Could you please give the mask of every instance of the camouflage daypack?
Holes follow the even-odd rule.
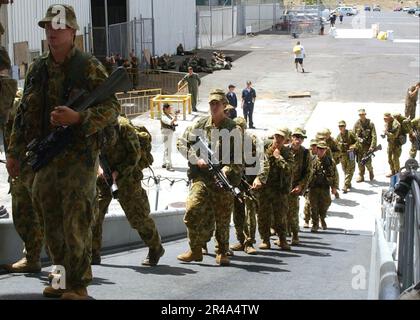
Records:
[[[153,164],[154,160],[152,153],[152,137],[149,131],[143,126],[137,126],[131,123],[135,130],[141,146],[141,158],[138,165],[141,170],[147,168]]]

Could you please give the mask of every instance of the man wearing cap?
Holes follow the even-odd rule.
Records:
[[[312,164],[312,176],[309,183],[309,195],[312,217],[312,227],[311,232],[318,232],[319,226],[319,221],[320,219],[323,230],[327,230],[327,225],[325,221],[326,215],[331,203],[330,188],[331,190],[331,195],[336,193],[335,177],[336,173],[334,167],[335,167],[334,160],[327,156],[328,145],[323,141],[317,143],[317,155]]]
[[[188,85],[189,93],[191,94],[192,104],[192,108],[194,112],[198,111],[196,107],[198,102],[198,91],[199,87],[201,84],[201,80],[198,74],[194,73],[194,71],[193,67],[189,67],[188,70],[188,74],[178,83],[178,87],[180,87],[185,83],[189,84]]]
[[[304,216],[304,222],[305,220],[304,227],[305,229],[310,228],[309,223],[311,219],[311,210],[309,198],[309,190],[306,190],[305,195]],[[312,169],[312,162],[315,161],[317,153],[317,146],[318,142],[315,138],[310,141],[310,149],[311,171]],[[312,170],[311,173],[312,175]]]
[[[106,126],[116,125],[120,107],[115,97],[111,97],[85,111],[77,112],[65,105],[66,101],[82,88],[91,93],[107,79],[106,69],[92,56],[81,52],[74,45],[76,32],[79,28],[74,10],[70,5],[53,5],[48,8],[45,18],[39,22],[39,26],[45,29],[50,51],[37,59],[30,67],[26,78],[24,94],[15,119],[7,159],[7,168],[12,178],[17,178],[27,167],[22,162],[28,144],[35,139],[41,139],[51,133],[55,128],[64,126],[74,128],[74,142],[61,154],[55,158],[35,175],[32,191],[33,204],[37,212],[43,216],[44,221],[46,242],[49,248],[54,265],[60,265],[65,268],[66,288],[57,289],[51,286],[45,288],[44,295],[48,297],[61,297],[65,299],[87,299],[87,286],[92,281],[91,260],[91,224],[94,213],[96,177],[101,133]]]
[[[418,117],[412,120],[411,119],[409,136],[412,146],[409,153],[410,157],[410,158],[415,159],[416,155],[417,155],[418,147],[420,140],[420,118]]]
[[[340,155],[340,160],[345,177],[344,185],[343,189],[343,193],[347,193],[351,188],[351,184],[352,180],[355,170],[355,151],[358,145],[356,136],[353,132],[346,129],[346,121],[339,121],[339,130],[340,132],[336,139],[339,147]]]
[[[278,245],[284,250],[290,250],[290,246],[287,241],[287,223],[288,201],[288,196],[290,192],[292,183],[292,176],[293,157],[289,148],[285,148],[284,144],[287,138],[287,134],[284,129],[279,129],[275,132],[273,141],[269,140],[265,145],[265,158],[263,171],[257,177],[254,182],[253,188],[259,190],[260,205],[258,209],[258,228],[262,242],[259,247],[261,250],[267,250],[271,248],[270,239],[270,233],[271,217],[274,217],[274,223],[273,227],[276,233],[279,237]]]
[[[359,147],[357,151],[358,164],[359,172],[359,176],[357,180],[357,183],[363,182],[366,169],[367,168],[369,172],[370,181],[373,181],[374,177],[374,173],[371,158],[364,166],[361,162],[368,152],[373,151],[377,146],[377,135],[375,126],[373,122],[369,119],[367,119],[365,109],[359,109],[359,119],[354,126],[353,131],[359,141]]]
[[[230,106],[234,107],[233,108],[230,112],[229,118],[233,119],[237,118],[237,113],[236,109],[238,105],[237,94],[236,96],[235,89],[236,87],[232,84],[227,88],[229,88],[229,92],[226,95],[227,98]]]
[[[166,103],[163,107],[163,111],[161,119],[161,131],[164,141],[164,156],[162,168],[166,168],[168,171],[173,172],[175,171],[172,166],[172,149],[174,133],[175,133],[178,119],[176,114],[173,111],[173,107]]]
[[[256,92],[254,88],[252,88],[252,83],[251,81],[247,81],[247,86],[242,92],[242,107],[244,115],[244,117],[249,124],[248,128],[253,129],[255,129],[253,119],[253,115],[256,98]]]
[[[387,152],[388,156],[388,161],[390,168],[391,172],[385,176],[389,178],[399,172],[400,168],[400,164],[399,159],[401,155],[402,151],[402,146],[400,138],[401,132],[401,124],[395,119],[393,117],[389,112],[384,113],[385,131],[384,133],[387,138],[388,144],[388,148]]]
[[[15,179],[9,178],[11,192],[12,196],[12,209],[13,221],[16,231],[24,242],[23,258],[15,263],[2,266],[7,271],[13,273],[36,273],[41,271],[41,266],[40,257],[42,248],[43,240],[42,224],[40,223],[39,218],[33,208],[31,198],[31,189],[34,176],[32,170],[22,170],[19,179]],[[21,99],[17,94],[17,84],[16,80],[11,79],[9,74],[11,66],[9,57],[6,49],[0,46],[0,101],[1,117],[0,121],[1,127],[1,140],[4,136],[4,145],[7,152],[16,111]]]
[[[210,93],[209,102],[211,115],[199,120],[185,131],[184,135],[178,140],[178,150],[189,162],[188,178],[193,182],[187,199],[186,210],[184,221],[187,227],[190,250],[178,256],[178,260],[185,262],[202,261],[203,257],[202,248],[208,240],[216,222],[215,234],[218,245],[218,249],[216,257],[216,264],[225,266],[231,264],[227,255],[229,248],[230,219],[233,208],[233,196],[227,191],[218,187],[212,174],[209,170],[205,155],[200,154],[200,150],[193,148],[200,135],[216,153],[217,159],[212,159],[219,161],[222,171],[233,186],[240,184],[242,168],[242,129],[233,121],[225,116],[224,109],[228,103],[225,92],[219,88]],[[227,143],[226,136],[220,136],[229,132],[230,148],[228,155],[224,150]],[[239,164],[234,160],[239,153]]]
[[[255,236],[256,232],[256,222],[257,210],[259,203],[258,194],[253,190],[248,190],[254,197],[244,196],[245,206],[240,206],[235,200],[235,208],[233,217],[238,243],[231,246],[232,251],[243,251],[248,254],[256,254],[257,252],[253,246],[256,242]],[[247,127],[245,119],[240,117],[234,119],[238,126],[240,126],[244,132],[244,168],[243,177],[250,186],[252,186],[257,176],[261,171],[264,165],[264,154],[263,143],[257,136],[246,131]],[[241,188],[248,188],[248,186],[241,185]],[[245,193],[246,190],[240,190]]]
[[[405,105],[405,116],[411,120],[413,120],[416,116],[416,110],[418,98],[418,94],[420,87],[420,82],[419,82],[415,85],[410,87],[407,91]]]
[[[311,158],[310,151],[301,145],[306,137],[306,132],[301,128],[296,128],[292,133],[291,143],[289,148],[293,157],[292,176],[292,187],[288,199],[289,207],[287,219],[288,224],[288,228],[291,232],[293,236],[292,241],[292,245],[299,245],[299,202],[300,196],[304,195],[305,191],[306,191],[311,174]]]

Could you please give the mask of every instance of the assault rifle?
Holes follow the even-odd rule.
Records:
[[[378,145],[377,147],[370,151],[368,151],[366,155],[361,159],[361,163],[363,166],[366,165],[369,160],[373,157],[375,157],[375,153],[382,150],[382,145]]]
[[[244,173],[241,179],[241,183],[239,188],[245,195],[247,197],[251,200],[256,202],[257,200],[252,191],[252,187],[248,182]]]
[[[111,167],[110,166],[107,159],[104,156],[100,155],[99,158],[100,165],[103,171],[103,175],[105,179],[107,185],[110,189],[113,197],[113,199],[118,199],[118,187],[114,180]]]
[[[74,127],[63,127],[65,126],[57,128],[46,137],[41,140],[35,139],[27,146],[26,160],[35,173],[44,167],[57,156],[63,152],[66,148],[74,142]],[[88,91],[82,90],[78,93],[65,104],[67,106],[78,112],[84,111],[93,106],[99,104],[118,92],[124,92],[130,90],[132,85],[128,74],[124,67],[120,67],[101,85],[91,93],[80,104],[76,104]]]
[[[228,180],[221,170],[221,166],[213,163],[211,159],[214,155],[214,153],[208,146],[201,137],[198,137],[197,143],[195,145],[199,150],[203,151],[207,154],[208,160],[207,158],[207,163],[209,170],[213,175],[215,179],[216,185],[220,188],[230,192],[239,202],[243,203],[243,198],[242,200],[241,192],[238,187],[233,187]]]

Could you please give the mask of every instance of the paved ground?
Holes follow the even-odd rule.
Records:
[[[240,252],[232,261],[233,267],[220,269],[215,267],[214,256],[208,257],[200,264],[181,264],[176,261],[175,256],[187,248],[187,242],[183,240],[170,242],[165,245],[167,252],[160,267],[153,269],[139,267],[140,262],[147,252],[145,248],[104,257],[104,266],[94,268],[95,280],[90,292],[94,298],[108,299],[263,299],[365,299],[369,296],[367,287],[370,264],[371,238],[375,214],[379,214],[379,196],[381,189],[387,185],[385,152],[381,152],[375,160],[376,182],[359,184],[352,192],[333,202],[328,217],[329,231],[315,235],[306,232],[302,233],[303,244],[289,253],[273,250],[261,253],[255,257],[247,257]],[[409,85],[419,80],[419,44],[389,42],[372,39],[334,39],[328,36],[300,39],[307,50],[306,74],[296,73],[290,52],[295,40],[279,35],[263,35],[224,44],[219,49],[253,51],[237,60],[231,72],[218,72],[205,77],[201,88],[200,115],[206,114],[206,97],[210,88],[225,87],[230,83],[236,83],[240,87],[249,79],[253,81],[258,95],[255,119],[258,135],[266,135],[276,127],[305,125],[310,138],[321,128],[330,127],[336,135],[338,121],[345,118],[351,126],[356,119],[356,110],[364,106],[380,132],[383,128],[382,115],[385,110],[402,112],[405,93]],[[46,276],[45,271],[41,278],[0,274],[0,298],[39,298]],[[369,23],[381,22],[388,29],[393,29],[395,38],[415,39],[419,37],[418,19],[400,13],[385,13],[368,18]],[[174,157],[174,164],[179,170],[171,175],[161,169],[162,139],[159,133],[159,123],[144,116],[135,120],[146,125],[156,137],[154,144],[157,174],[175,179],[185,179],[185,161],[178,153]],[[173,203],[184,201],[188,190],[184,182],[175,183],[172,188],[166,180],[160,191],[159,210]],[[287,98],[287,91],[311,90],[312,98],[292,100]],[[10,208],[10,202],[4,182],[0,190],[0,201]],[[194,115],[180,123],[178,134],[198,116]],[[154,208],[155,190],[153,185],[149,190],[150,200]],[[351,22],[346,20],[339,28],[349,28]],[[112,210],[120,210],[118,204],[113,204]],[[0,171],[0,179],[5,180],[4,171]],[[407,144],[402,161],[407,158]]]

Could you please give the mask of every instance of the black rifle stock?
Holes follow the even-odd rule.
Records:
[[[209,171],[213,174],[217,186],[225,190],[230,192],[237,200],[243,203],[243,200],[241,195],[241,191],[237,187],[233,187],[228,180],[221,170],[220,166],[213,163],[211,159],[214,153],[203,140],[200,136],[198,139],[196,145],[200,150],[204,150],[207,154],[208,159],[207,160],[207,164],[209,167]]]
[[[362,165],[366,165],[369,160],[374,157],[375,157],[375,153],[382,150],[382,145],[378,145],[377,147],[370,151],[362,158],[361,163]]]
[[[31,142],[27,147],[27,155],[26,160],[35,173],[44,167],[53,159],[66,149],[74,141],[74,132],[72,127],[58,127],[46,137],[40,140],[36,139]],[[124,92],[130,90],[132,85],[127,71],[122,67],[120,67],[100,86],[87,96],[81,103],[74,105],[87,92],[83,90],[78,93],[75,97],[68,101],[66,105],[76,111],[79,112],[86,110],[91,107],[104,101],[113,95],[118,92]]]

